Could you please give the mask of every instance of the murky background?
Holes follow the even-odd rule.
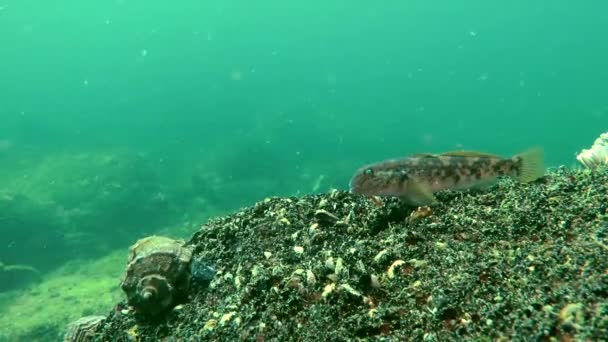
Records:
[[[548,166],[575,165],[574,153],[587,146],[608,127],[607,21],[608,3],[600,1],[510,1],[499,5],[485,1],[329,1],[152,1],[0,0],[0,280],[0,339],[12,340],[58,333],[65,322],[88,313],[105,313],[120,296],[117,286],[130,243],[153,232],[187,239],[204,220],[273,195],[299,195],[346,188],[352,172],[363,163],[419,152],[471,149],[510,155],[534,145],[544,146]]]

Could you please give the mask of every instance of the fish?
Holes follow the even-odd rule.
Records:
[[[473,151],[454,151],[437,154],[423,153],[411,155],[403,158],[386,160],[360,167],[351,178],[349,185],[351,193],[369,196],[392,197],[398,197],[406,203],[413,206],[435,205],[439,203],[433,194],[443,190],[451,190],[460,191],[473,189],[484,190],[495,184],[499,178],[508,177],[523,183],[528,183],[543,177],[545,173],[543,148],[535,147],[508,158],[488,153]]]

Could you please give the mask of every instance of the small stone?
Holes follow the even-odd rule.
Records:
[[[301,246],[294,246],[294,248],[293,249],[296,254],[302,254],[304,252],[304,248]]]
[[[330,198],[334,199],[337,198],[340,193],[339,190],[335,189],[332,189],[330,192]]]
[[[324,298],[328,296],[330,294],[335,290],[335,285],[334,283],[330,283],[324,287],[324,289],[322,293],[322,297]]]
[[[388,250],[384,249],[385,250],[381,250],[374,258],[374,261],[377,263],[381,262],[381,261],[383,258],[388,252]]]
[[[343,260],[341,257],[337,258],[335,265],[335,274],[339,276],[345,271]]]
[[[326,259],[324,264],[325,268],[329,270],[334,271],[336,266],[335,265],[333,258],[334,257],[328,257],[330,258]]]
[[[220,325],[223,325],[230,321],[232,318],[236,313],[237,312],[230,312],[223,315],[220,320]]]
[[[379,289],[381,286],[380,282],[379,281],[378,276],[377,276],[373,274],[370,277],[370,286],[375,289]]]
[[[308,232],[309,234],[314,236],[314,235],[318,234],[318,230],[319,224],[315,222],[309,228]]]
[[[316,277],[314,273],[310,270],[307,270],[306,272],[306,276],[307,284],[312,286],[315,285],[316,281]]]
[[[217,326],[217,320],[215,319],[209,319],[205,324],[203,328],[204,330],[211,331]]]
[[[336,227],[340,228],[344,228],[348,227],[350,228],[347,222],[346,222],[342,220],[337,220],[339,221],[335,222]]]
[[[570,303],[565,306],[561,309],[559,313],[558,318],[561,324],[568,325],[579,326],[583,324],[584,322],[583,304],[579,303]]]
[[[347,284],[342,284],[341,286],[340,284],[340,289],[343,290],[344,290],[349,293],[358,297],[362,295],[361,294],[359,291],[357,291],[349,285]]]
[[[438,240],[435,244],[435,245],[438,249],[443,250],[447,248],[447,243],[439,241]]]
[[[251,270],[251,274],[253,277],[257,277],[259,275],[263,272],[263,270],[260,266],[256,265],[254,265]]]
[[[420,220],[421,219],[429,216],[433,214],[431,208],[427,206],[422,206],[424,207],[419,207],[415,210],[411,212],[410,216],[408,219],[410,223],[413,223]]]
[[[356,264],[356,266],[357,270],[361,273],[367,273],[366,268],[364,264],[361,260],[358,260]]]

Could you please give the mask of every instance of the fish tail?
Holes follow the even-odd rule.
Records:
[[[520,182],[526,183],[531,182],[545,175],[544,156],[543,149],[539,147],[535,147],[516,155],[515,157],[520,160],[519,171],[517,178]]]

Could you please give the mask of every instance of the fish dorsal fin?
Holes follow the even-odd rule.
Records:
[[[448,156],[467,157],[476,157],[497,158],[502,158],[500,156],[488,153],[473,151],[469,151],[462,150],[458,151],[452,151],[446,152],[439,154],[442,156]]]
[[[428,153],[413,153],[415,154],[411,154],[410,157],[436,157],[437,155],[438,154]]]

